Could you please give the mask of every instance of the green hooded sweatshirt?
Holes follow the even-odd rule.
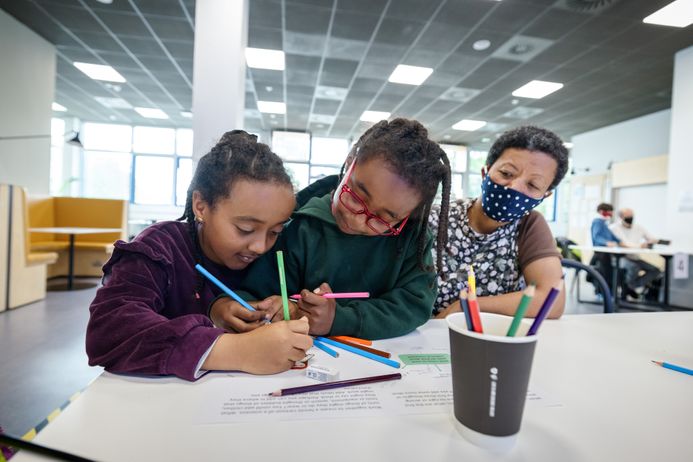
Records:
[[[292,216],[292,220],[286,226],[274,248],[251,265],[242,287],[245,297],[258,300],[280,293],[276,256],[276,250],[283,250],[288,291],[289,295],[298,293],[303,289],[313,290],[326,281],[334,292],[370,292],[369,299],[337,299],[335,317],[329,335],[346,335],[369,339],[390,338],[406,334],[423,324],[430,318],[437,291],[435,283],[436,276],[433,271],[425,271],[418,265],[417,250],[418,222],[410,221],[399,236],[365,236],[344,234],[337,226],[330,208],[331,195],[312,198]],[[427,235],[423,261],[427,267],[432,267],[431,247],[433,238],[427,230]]]

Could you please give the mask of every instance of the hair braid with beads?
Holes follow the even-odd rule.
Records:
[[[187,192],[186,202],[183,215],[177,220],[188,222],[188,232],[193,243],[195,251],[195,263],[201,263],[202,253],[198,233],[198,224],[193,208],[193,192],[198,191],[206,203],[213,208],[218,201],[229,197],[234,184],[238,180],[246,180],[258,182],[266,182],[285,185],[292,190],[292,184],[290,178],[284,168],[282,161],[267,145],[257,142],[257,137],[241,130],[235,130],[225,133],[211,151],[200,159]],[[205,282],[204,278],[198,273],[196,287],[193,295],[194,299],[199,300],[199,294]]]
[[[451,185],[451,173],[449,161],[446,154],[438,144],[428,138],[428,131],[418,121],[401,118],[397,118],[389,122],[385,120],[378,122],[366,131],[355,144],[349,155],[359,161],[375,158],[380,158],[390,165],[393,171],[421,194],[422,202],[412,213],[410,219],[418,222],[419,234],[417,245],[417,256],[420,267],[431,270],[423,265],[428,217],[439,186],[442,182],[442,199],[436,243],[436,266],[439,273],[442,269],[442,254],[447,244],[448,230],[448,214]]]

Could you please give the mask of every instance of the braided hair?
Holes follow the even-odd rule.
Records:
[[[211,151],[200,159],[187,192],[186,202],[183,215],[178,220],[188,222],[188,231],[195,250],[195,263],[201,263],[202,253],[198,233],[198,226],[193,208],[193,192],[197,190],[206,203],[212,208],[218,201],[229,197],[233,186],[237,180],[243,179],[252,181],[273,183],[286,186],[292,190],[292,184],[290,178],[284,168],[282,161],[267,145],[257,142],[257,136],[249,134],[242,130],[234,130],[225,133]],[[204,285],[205,279],[198,272],[196,285],[193,297],[199,301],[199,294]]]
[[[367,130],[354,145],[349,155],[360,161],[375,158],[380,158],[389,164],[394,172],[421,194],[422,200],[418,207],[411,213],[410,220],[418,221],[419,233],[417,244],[417,254],[419,266],[428,271],[433,269],[423,265],[424,258],[427,224],[429,214],[439,186],[442,182],[442,201],[439,221],[440,225],[436,237],[436,267],[440,273],[442,266],[442,255],[447,243],[448,232],[447,228],[450,191],[451,187],[451,173],[449,161],[446,154],[438,144],[428,138],[428,131],[419,121],[397,118],[389,122],[385,120],[378,122]]]

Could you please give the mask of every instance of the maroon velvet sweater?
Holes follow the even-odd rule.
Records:
[[[187,380],[195,380],[195,370],[202,356],[224,330],[214,327],[207,315],[208,306],[221,291],[195,271],[195,251],[186,223],[169,221],[153,224],[129,243],[116,241],[113,255],[105,265],[103,283],[90,307],[90,316],[86,336],[86,348],[90,365],[100,365],[110,372],[158,375],[174,375]],[[230,288],[238,287],[246,271],[235,271],[213,263],[202,256],[201,264]],[[203,282],[198,299],[194,296],[201,277]]]

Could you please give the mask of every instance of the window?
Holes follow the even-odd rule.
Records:
[[[82,126],[82,138],[85,149],[82,153],[79,163],[80,180],[80,196],[125,199],[133,203],[152,205],[184,205],[188,188],[192,175],[193,132],[189,129],[184,129],[106,124],[85,122]],[[55,194],[60,192],[60,185],[70,184],[69,174],[64,171],[59,153],[54,150],[51,161],[51,191]],[[53,128],[55,141],[60,131],[57,122]]]
[[[98,123],[85,123],[82,128],[83,143],[85,150],[97,150],[115,152],[130,152],[132,148],[132,127],[127,125],[100,124]]]
[[[173,183],[170,178],[174,173],[174,158],[163,156],[151,156],[137,155],[135,158],[135,173],[134,182],[135,186],[134,197],[134,202],[138,204],[165,205],[172,203],[173,195]]]
[[[132,167],[132,157],[131,153],[96,151],[85,151],[82,163],[82,196],[98,198],[124,199],[128,200],[130,196],[130,178]]]
[[[185,206],[188,188],[192,179],[192,159],[188,158],[179,158],[176,173],[176,205],[181,206]]]
[[[310,184],[309,177],[309,170],[310,166],[306,163],[296,163],[284,162],[284,166],[289,174],[293,183],[295,191],[299,191],[306,187]]]
[[[301,161],[308,162],[310,154],[310,137],[309,133],[279,131],[272,132],[272,147],[273,151],[286,161]]]
[[[487,156],[487,152],[481,151],[470,151],[469,156],[469,172],[476,174],[480,174],[481,170],[485,165],[485,163]]]
[[[174,129],[168,128],[151,127],[135,126],[134,131],[133,150],[139,154],[166,154],[170,155],[175,153],[176,134]]]
[[[344,162],[349,150],[349,146],[346,139],[333,138],[313,137],[311,141],[311,155],[310,160],[311,164],[332,165],[340,167]],[[316,176],[311,169],[311,177]]]

